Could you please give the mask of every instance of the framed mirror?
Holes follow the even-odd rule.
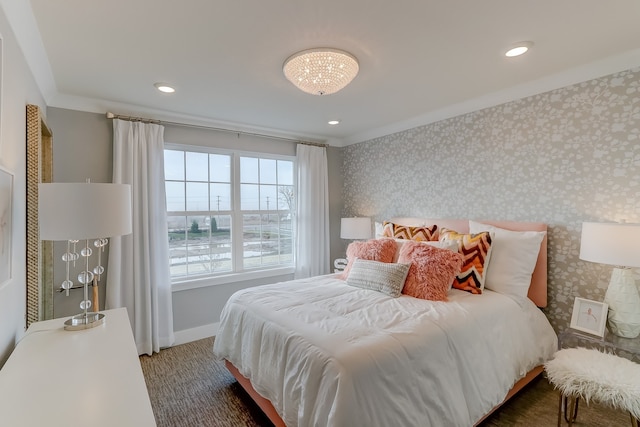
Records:
[[[38,219],[38,184],[52,182],[53,175],[52,164],[52,148],[53,138],[51,130],[47,127],[39,107],[35,105],[27,105],[26,112],[27,135],[26,140],[26,197],[27,261],[27,308],[26,327],[34,322],[53,318],[53,241],[40,241]]]

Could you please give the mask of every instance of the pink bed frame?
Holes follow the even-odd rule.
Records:
[[[542,241],[536,265],[533,272],[528,297],[540,308],[546,307],[547,303],[547,237],[546,234]],[[270,401],[256,392],[249,379],[243,376],[233,364],[225,360],[226,367],[274,425],[276,427],[286,427],[284,422]],[[395,223],[410,226],[417,226],[437,224],[439,228],[449,228],[465,234],[469,229],[468,220],[415,218],[403,217],[389,220]],[[514,231],[547,231],[547,225],[543,223],[529,222],[495,221],[479,220],[479,222]],[[514,385],[502,402],[496,406],[477,422],[476,426],[484,420],[530,382],[543,372],[543,365],[534,368],[518,381]]]

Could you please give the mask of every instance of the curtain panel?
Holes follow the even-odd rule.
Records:
[[[106,290],[106,308],[127,308],[139,354],[151,354],[172,345],[174,341],[167,224],[164,182],[164,126],[113,119],[114,136],[113,147],[113,182],[130,184],[132,189],[132,216],[133,230],[132,234],[111,239]]]
[[[325,274],[329,273],[330,258],[329,227],[328,168],[326,148],[302,144],[298,144],[296,156],[297,160],[297,175],[298,179],[297,188],[296,237],[296,265],[295,278],[302,278]]]

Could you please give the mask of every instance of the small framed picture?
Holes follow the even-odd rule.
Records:
[[[574,329],[601,337],[603,337],[608,313],[608,307],[607,303],[594,301],[578,297],[576,297],[574,303],[570,327]]]

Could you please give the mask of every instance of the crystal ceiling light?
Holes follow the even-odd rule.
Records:
[[[283,71],[287,79],[302,91],[315,95],[329,95],[337,92],[342,89],[354,79],[359,70],[359,65],[357,60],[353,55],[341,50],[329,48],[317,48],[302,51],[290,56],[283,65]]]

